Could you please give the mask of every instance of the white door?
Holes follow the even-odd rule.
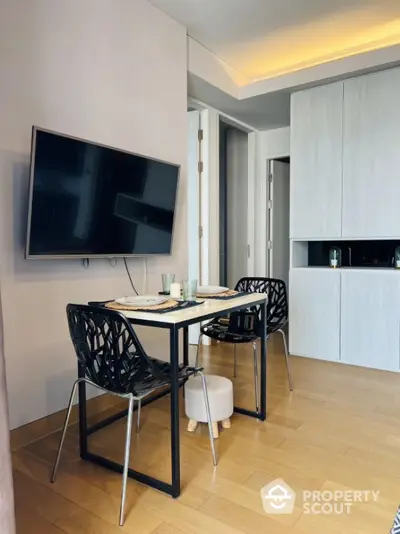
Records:
[[[400,68],[385,71],[344,81],[344,125],[343,154],[343,237],[398,237],[400,225],[400,212],[399,208],[400,188],[399,170],[400,166],[400,108],[399,104],[400,86]]]
[[[342,271],[341,330],[341,359],[346,363],[385,370],[398,371],[400,367],[399,341],[400,335],[400,281],[397,272],[384,270],[380,273],[376,271],[369,272],[353,271]]]
[[[188,168],[187,195],[188,239],[188,258],[189,264],[188,275],[189,279],[201,280],[201,234],[200,230],[201,224],[201,206],[200,202],[201,196],[201,175],[199,165],[199,161],[201,161],[201,149],[199,131],[201,128],[201,113],[198,111],[188,112]],[[200,324],[189,327],[189,344],[197,344],[200,331]]]
[[[269,232],[269,243],[267,247],[268,253],[269,277],[283,280],[288,288],[289,266],[289,226],[290,192],[290,167],[289,163],[272,160],[270,164],[269,193]]]
[[[343,82],[294,93],[291,98],[291,141],[290,146],[291,158],[291,204],[290,237],[295,238],[335,238],[341,236],[342,168],[342,129],[343,97]]]
[[[341,275],[340,270],[311,268],[295,268],[290,271],[289,310],[289,349],[291,354],[310,357],[318,359],[335,361],[340,359],[340,295]]]

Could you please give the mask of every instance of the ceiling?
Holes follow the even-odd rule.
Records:
[[[228,95],[218,88],[208,83],[202,79],[194,75],[189,74],[188,81],[188,94],[192,97],[206,103],[221,112],[246,124],[251,126],[256,129],[262,130],[271,129],[288,126],[290,122],[290,92],[283,91],[260,95],[248,99],[240,100]]]
[[[190,35],[230,65],[249,82],[273,77],[369,50],[400,43],[400,0],[150,0],[153,4],[185,26]]]

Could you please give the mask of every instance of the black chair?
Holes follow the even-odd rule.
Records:
[[[234,376],[236,376],[236,345],[240,343],[253,343],[255,393],[256,409],[259,410],[258,368],[257,347],[257,340],[261,335],[260,307],[256,306],[246,311],[233,312],[228,318],[216,318],[201,327],[196,360],[196,367],[198,363],[200,342],[203,335],[219,341],[234,344]],[[274,332],[279,332],[282,336],[284,344],[286,367],[290,391],[293,391],[293,386],[286,339],[286,335],[283,329],[288,321],[288,305],[285,281],[277,279],[258,277],[246,277],[239,280],[234,289],[240,292],[257,293],[265,293],[267,297],[267,337]]]
[[[170,384],[170,364],[150,357],[146,354],[129,321],[119,312],[95,306],[70,304],[66,307],[70,334],[79,363],[84,368],[86,376],[75,381],[71,394],[62,434],[53,471],[51,481],[54,483],[73,403],[79,382],[83,381],[103,391],[129,400],[121,499],[120,518],[120,525],[124,525],[124,510],[126,495],[126,487],[129,463],[134,402],[138,402],[138,422],[140,415],[140,408],[142,399],[157,389]],[[180,365],[178,377],[180,384],[184,384],[190,376],[201,374],[204,398],[208,421],[209,433],[214,465],[217,465],[206,380],[201,368],[191,367]]]

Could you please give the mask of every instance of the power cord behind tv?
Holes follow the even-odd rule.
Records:
[[[123,258],[124,262],[125,268],[131,284],[132,288],[136,294],[136,295],[140,295],[139,294],[136,289],[133,282],[130,272],[128,267],[126,258],[125,257]]]

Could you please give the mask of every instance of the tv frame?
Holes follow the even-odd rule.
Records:
[[[175,231],[177,201],[178,197],[181,169],[181,165],[174,163],[125,150],[92,141],[36,126],[32,126],[32,131],[29,182],[28,209],[27,229],[25,252],[25,259],[29,260],[84,259],[102,259],[125,258],[155,256],[171,256],[173,247]],[[127,154],[144,158],[153,161],[166,164],[171,165],[177,168],[177,178],[175,202],[170,249],[168,253],[129,254],[65,254],[45,255],[29,254],[31,235],[32,204],[33,194],[35,158],[36,136],[36,132],[44,132],[71,139],[84,142],[89,144],[121,152]]]

